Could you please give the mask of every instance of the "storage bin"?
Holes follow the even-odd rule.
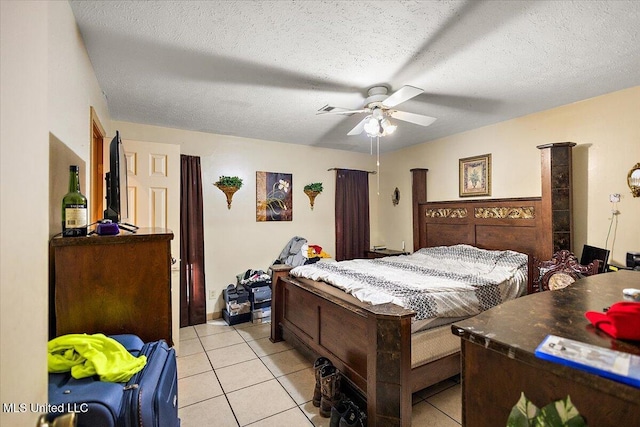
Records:
[[[248,322],[252,320],[252,316],[251,312],[247,312],[242,314],[234,315],[230,315],[226,309],[222,309],[222,314],[224,319],[228,325],[233,325]]]
[[[242,314],[249,313],[251,310],[251,303],[248,301],[242,303],[232,302],[231,302],[227,304],[227,311],[230,316],[234,316]]]
[[[257,303],[265,301],[270,301],[272,296],[271,288],[267,286],[262,287],[250,288],[250,302]]]
[[[268,306],[263,308],[253,310],[251,314],[253,323],[261,323],[270,321],[271,317],[271,308],[272,307]]]

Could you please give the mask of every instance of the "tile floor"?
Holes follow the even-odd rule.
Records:
[[[270,328],[269,323],[257,324],[247,323],[230,326],[221,319],[204,324],[182,328],[180,332],[180,355],[177,360],[178,367],[179,413],[182,427],[198,427],[207,426],[220,427],[233,426],[272,427],[291,426],[329,426],[329,419],[321,417],[311,401],[315,382],[312,363],[285,342],[275,343],[269,342]],[[461,425],[461,387],[457,378],[452,378],[414,394],[412,425],[423,427],[455,427]]]

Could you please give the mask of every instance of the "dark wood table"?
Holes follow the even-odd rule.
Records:
[[[370,259],[374,259],[379,258],[391,256],[408,255],[408,253],[402,250],[386,249],[374,249],[365,251],[366,258]]]
[[[617,340],[593,327],[583,314],[588,310],[599,311],[622,299],[622,288],[640,288],[640,272],[622,270],[614,273],[605,273],[585,278],[564,289],[533,294],[502,304],[470,319],[455,323],[452,327],[453,333],[461,337],[462,374],[462,420],[464,426],[505,426],[509,413],[523,392],[539,408],[568,395],[589,426],[623,426],[640,425],[640,389],[569,367],[536,358],[534,350],[547,335],[556,335],[640,356],[640,342]]]

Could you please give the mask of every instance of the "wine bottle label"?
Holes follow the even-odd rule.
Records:
[[[65,207],[65,228],[78,228],[87,226],[87,207]]]

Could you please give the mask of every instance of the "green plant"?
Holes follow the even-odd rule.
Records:
[[[219,186],[223,186],[241,188],[243,184],[243,180],[240,178],[236,176],[220,176],[218,181],[214,183],[214,185]]]
[[[315,192],[320,193],[323,191],[323,186],[321,182],[317,182],[319,183],[313,183],[305,185],[304,188],[305,191],[311,191]]]
[[[587,425],[575,406],[573,404],[568,396],[564,399],[552,402],[540,409],[533,404],[522,392],[520,398],[512,409],[507,422],[507,427],[586,427]]]

